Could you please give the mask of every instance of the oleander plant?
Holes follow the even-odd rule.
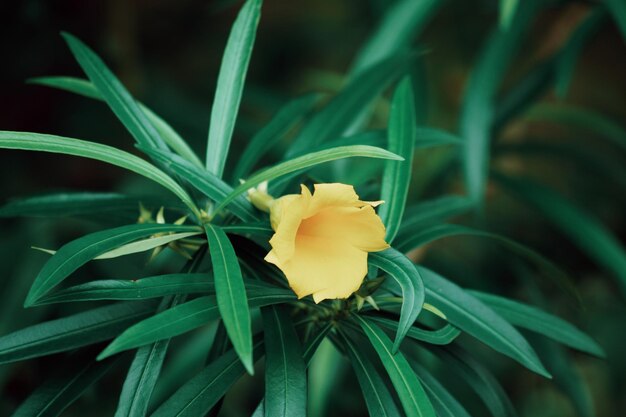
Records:
[[[603,364],[607,349],[581,329],[594,330],[594,319],[585,316],[589,281],[581,280],[578,261],[562,256],[563,250],[589,260],[596,285],[612,287],[620,300],[626,293],[626,252],[619,238],[619,221],[604,224],[592,193],[564,195],[553,181],[554,162],[533,165],[535,158],[554,158],[575,165],[576,175],[563,168],[555,178],[574,183],[581,172],[593,180],[577,190],[615,180],[607,205],[623,215],[625,130],[617,120],[566,101],[580,54],[598,28],[614,24],[626,36],[626,10],[621,1],[584,2],[585,13],[558,49],[523,69],[513,64],[538,15],[567,2],[500,0],[499,19],[485,38],[465,85],[455,130],[428,123],[423,110],[429,106],[424,64],[435,51],[414,42],[444,3],[437,0],[398,0],[382,7],[380,20],[333,91],[315,91],[287,99],[272,118],[239,142],[233,140],[253,52],[264,6],[261,0],[248,0],[238,8],[223,54],[210,114],[206,153],[201,154],[167,121],[135,98],[101,58],[76,35],[61,33],[85,77],[49,76],[30,79],[31,88],[51,87],[105,103],[134,140],[134,151],[67,136],[19,131],[0,131],[0,151],[3,158],[25,150],[73,156],[131,171],[140,185],[126,190],[55,192],[7,200],[0,209],[2,219],[50,218],[65,242],[58,246],[43,237],[52,227],[28,232],[33,259],[26,271],[5,276],[1,297],[16,308],[3,307],[0,341],[0,398],[20,398],[0,410],[14,416],[112,415],[116,417],[225,416],[416,416],[420,417],[602,415],[596,401],[609,398],[612,387],[594,389],[590,372],[582,372],[577,360]],[[594,139],[581,143],[535,135],[532,126],[557,125]],[[565,404],[551,412],[552,396],[536,398],[533,408],[519,400],[533,386],[553,387]],[[37,367],[45,377],[30,391],[12,396],[10,390]],[[525,234],[535,215],[543,219],[534,239]],[[51,171],[62,161],[51,158],[46,163]]]

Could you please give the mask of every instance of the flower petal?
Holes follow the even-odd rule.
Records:
[[[296,237],[302,218],[308,207],[310,201],[311,195],[309,191],[306,187],[302,186],[302,195],[288,195],[276,200],[271,210],[271,222],[275,233],[270,241],[272,247],[276,257],[283,261],[287,260],[293,255]]]
[[[311,217],[323,209],[330,207],[360,207],[366,203],[360,201],[358,196],[355,191],[353,186],[339,183],[329,183],[327,184],[314,184],[314,193],[311,199],[311,202],[306,213],[305,218]]]
[[[346,298],[359,288],[367,272],[367,252],[362,251],[347,243],[314,236],[298,235],[293,256],[288,261],[283,262],[271,252],[266,258],[267,261],[273,263],[281,269],[287,277],[290,286],[300,298],[312,294],[316,303],[325,299]]]
[[[370,205],[359,207],[329,207],[320,211],[315,215],[302,221],[299,228],[298,236],[302,235],[322,237],[332,240],[343,241],[361,250],[370,252],[386,250],[389,246],[385,240],[385,228],[381,220]]]

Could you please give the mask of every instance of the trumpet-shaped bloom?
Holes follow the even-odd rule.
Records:
[[[367,253],[383,250],[389,247],[385,240],[385,227],[373,208],[382,202],[371,202],[361,201],[352,186],[338,183],[332,184],[316,184],[312,195],[306,186],[301,186],[301,194],[287,195],[275,200],[270,207],[270,220],[275,233],[270,241],[272,249],[264,259],[274,264],[283,271],[292,289],[301,298],[312,294],[315,302],[319,302],[325,299],[347,298],[359,288],[367,272]]]

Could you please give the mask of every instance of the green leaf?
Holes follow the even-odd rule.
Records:
[[[232,225],[223,226],[222,228],[226,233],[230,234],[234,234],[249,238],[254,237],[260,238],[267,242],[271,237],[274,233],[274,231],[271,227],[270,223],[266,222],[247,223],[243,223]]]
[[[412,41],[424,28],[443,1],[437,0],[424,0],[420,1],[408,0],[400,0],[392,4],[380,21],[379,25],[361,49],[356,57],[351,70],[351,75],[354,77],[396,53],[411,46]]]
[[[381,188],[381,199],[386,202],[379,209],[378,213],[386,227],[386,241],[391,243],[398,232],[406,203],[411,177],[414,150],[413,145],[416,139],[416,114],[413,91],[409,77],[405,77],[399,84],[394,93],[391,105],[388,128],[388,150],[404,158],[402,163],[395,161],[387,161],[383,172]]]
[[[235,350],[240,357],[249,374],[254,374],[252,358],[252,335],[250,315],[244,283],[238,259],[233,247],[225,232],[220,228],[211,224],[204,224],[214,273],[215,286],[218,308],[229,337]]]
[[[303,349],[303,358],[308,369],[310,365],[314,355],[317,350],[326,337],[334,327],[333,323],[330,322],[320,329],[316,331],[314,335],[307,341]]]
[[[451,343],[460,335],[461,331],[451,324],[448,323],[439,329],[433,330],[427,330],[414,326],[409,329],[406,336],[413,339],[436,345],[446,345]],[[367,316],[373,322],[381,325],[392,330],[397,330],[398,322],[394,320],[375,316]]]
[[[265,401],[264,408],[266,417],[279,417],[302,416],[306,415],[307,403],[307,378],[305,361],[303,359],[302,347],[293,326],[288,308],[284,306],[270,306],[262,309],[266,358],[265,363]]]
[[[392,353],[392,342],[382,330],[372,322],[358,315],[353,315],[361,327],[379,356],[391,380],[405,412],[408,417],[435,417],[435,412],[419,380],[410,366],[408,362],[401,352]]]
[[[211,114],[206,157],[206,169],[221,179],[227,157],[238,112],[247,71],[251,56],[261,12],[262,0],[248,0],[241,9],[233,25],[224,53],[218,78]]]
[[[216,297],[211,295],[197,298],[191,301],[184,303],[144,320],[129,328],[110,343],[99,356],[99,360],[119,352],[145,345],[160,340],[173,337],[192,330],[220,317]],[[247,290],[249,308],[259,307],[296,300],[295,296],[291,290],[277,288],[260,288],[252,287]]]
[[[184,203],[189,207],[196,216],[200,218],[200,213],[188,193],[177,183],[165,173],[147,162],[131,154],[109,146],[81,140],[51,135],[23,132],[0,131],[0,148],[39,151],[78,156],[97,160],[121,167],[141,175],[158,183],[172,192]]]
[[[191,417],[204,416],[226,393],[229,389],[244,373],[245,369],[236,352],[231,349],[208,366],[181,387],[153,413],[150,417]],[[255,358],[258,358],[262,351],[263,343],[258,341],[254,346],[253,351]]]
[[[471,200],[478,204],[482,204],[487,181],[492,127],[494,122],[494,115],[496,107],[496,95],[506,71],[516,52],[538,6],[541,2],[537,0],[526,0],[519,3],[512,22],[506,31],[499,27],[492,33],[485,45],[473,69],[467,84],[462,107],[460,125],[460,134],[466,141],[463,157],[464,178],[467,192]]]
[[[556,82],[555,89],[557,97],[564,99],[567,93],[576,65],[576,63],[584,47],[590,39],[598,30],[606,15],[602,8],[598,8],[591,12],[575,30],[570,37],[567,43],[560,53],[556,69]]]
[[[200,234],[202,232],[186,232],[184,233],[178,233],[162,236],[157,236],[144,239],[124,245],[110,251],[104,253],[93,259],[109,259],[147,251],[158,247],[163,246],[175,241]]]
[[[465,197],[454,195],[449,195],[425,201],[409,207],[405,210],[398,236],[398,240],[406,239],[407,235],[415,234],[416,229],[422,228],[426,226],[430,226],[434,223],[438,223],[451,217],[467,212],[473,207],[471,201]]]
[[[209,172],[203,169],[198,168],[176,155],[169,153],[156,150],[143,150],[147,153],[155,160],[159,161],[162,165],[167,167],[187,181],[192,186],[198,190],[214,202],[222,201],[227,196],[232,193],[233,188],[222,180]],[[250,202],[242,196],[238,196],[232,202],[229,208],[231,212],[242,220],[248,222],[252,222],[258,220],[258,216]]]
[[[148,119],[137,103],[106,65],[93,51],[78,39],[67,33],[61,33],[79,64],[107,104],[136,140],[138,144],[147,147],[166,149],[165,143],[155,128]]]
[[[162,197],[143,196],[139,197],[133,197],[115,193],[81,192],[75,193],[60,193],[28,197],[11,201],[0,208],[0,217],[67,217],[97,214],[101,213],[105,216],[116,216],[136,220],[140,204],[151,206],[166,206],[178,210],[185,209],[178,201],[168,201]]]
[[[537,339],[530,339],[550,371],[554,376],[554,383],[568,398],[580,417],[595,417],[594,404],[588,383],[578,370],[574,360],[568,356],[567,352],[555,343],[545,339],[535,338]]]
[[[440,357],[447,372],[459,376],[465,380],[470,388],[476,392],[492,415],[495,417],[516,417],[517,415],[507,393],[488,369],[480,362],[474,359],[465,351],[457,347],[452,346],[448,346],[444,349],[438,349],[434,351],[436,355]]]
[[[135,280],[97,280],[74,286],[43,297],[34,305],[70,302],[102,300],[136,300],[154,298],[178,294],[209,293],[214,293],[214,287],[213,276],[208,273],[176,273],[147,277]]]
[[[513,120],[529,106],[539,101],[554,84],[556,69],[560,55],[557,53],[541,61],[529,70],[506,91],[498,101],[496,105],[492,131],[496,136],[508,122]]]
[[[590,337],[571,324],[551,314],[545,312],[535,307],[523,303],[498,296],[477,291],[468,291],[470,293],[493,309],[497,313],[513,325],[519,327],[538,333],[570,347],[599,357],[606,357],[603,349]]]
[[[149,410],[153,410],[166,399],[170,397],[174,392],[198,373],[198,370],[203,368],[207,362],[207,354],[211,349],[216,334],[217,322],[212,325],[205,326],[192,333],[177,349],[172,349],[158,380],[155,388],[150,399]]]
[[[571,128],[576,134],[580,134],[580,129],[597,134],[604,137],[626,151],[626,129],[618,123],[602,114],[589,109],[574,106],[567,104],[556,104],[542,103],[534,106],[524,114],[525,119],[532,121],[548,122],[557,123]]]
[[[397,239],[395,246],[400,250],[406,253],[410,251],[418,248],[428,243],[444,238],[462,236],[482,237],[495,240],[505,246],[509,249],[525,257],[534,263],[545,272],[548,277],[553,279],[564,289],[568,291],[574,296],[578,298],[578,294],[576,290],[573,286],[569,277],[563,270],[542,255],[530,248],[513,240],[501,235],[454,224],[443,224],[425,228],[418,228],[419,232],[405,227],[403,231],[407,232]]]
[[[114,337],[130,325],[147,316],[154,311],[155,303],[138,303],[121,303],[94,309],[66,317],[34,325],[0,337],[0,364],[8,363],[75,349],[79,347],[100,342]]]
[[[204,168],[204,166],[193,150],[189,146],[181,136],[166,122],[143,104],[137,103],[149,121],[159,134],[165,143],[181,156],[198,167]],[[29,83],[47,86],[60,89],[98,100],[105,100],[93,83],[86,80],[72,77],[38,77],[40,78],[28,79]]]
[[[413,263],[401,253],[392,248],[383,251],[369,254],[369,264],[373,266],[381,269],[390,275],[397,283],[400,287],[403,299],[397,331],[393,347],[393,353],[397,352],[402,341],[420,313],[424,302],[425,293],[424,286],[420,273]]]
[[[164,224],[135,224],[97,232],[81,237],[61,247],[47,262],[36,277],[25,302],[25,306],[30,306],[34,304],[44,295],[84,264],[102,254],[143,237],[158,233],[177,232],[194,232],[198,230],[198,226],[184,226]]]
[[[426,288],[426,301],[434,306],[442,312],[450,323],[481,341],[495,350],[512,358],[532,371],[550,379],[550,375],[541,363],[535,352],[522,335],[504,319],[491,309],[476,298],[453,283],[426,268],[418,267]]]
[[[328,334],[333,327],[333,323],[328,323],[313,335],[306,343],[304,347],[302,356],[304,360],[305,364],[307,368],[310,366],[315,353],[325,339]],[[252,417],[264,417],[264,406],[266,400],[262,399],[252,415]]]
[[[518,4],[519,0],[500,0],[499,3],[500,7],[499,14],[499,22],[501,30],[508,30],[514,18]]]
[[[447,390],[442,384],[423,367],[414,362],[410,362],[413,368],[421,382],[436,412],[438,417],[470,417],[469,413],[462,406]]]
[[[626,189],[626,167],[620,154],[610,155],[602,148],[592,148],[583,144],[569,143],[558,144],[535,141],[529,141],[524,143],[501,145],[496,148],[498,155],[521,157],[525,158],[550,159],[550,163],[559,163],[563,166],[575,166],[577,171],[585,175],[603,180],[615,181],[617,185]]]
[[[340,381],[342,381],[348,366],[341,353],[335,344],[330,341],[332,340],[325,340],[321,343],[311,361],[308,370],[308,397],[307,417],[326,417],[329,413],[330,406],[333,393],[341,389]],[[334,378],[329,378],[328,375],[334,375]]]
[[[604,3],[608,8],[620,31],[624,40],[626,40],[626,5],[623,1],[619,0],[605,0]]]
[[[626,294],[626,251],[618,239],[603,225],[597,220],[575,205],[551,190],[533,181],[505,176],[498,174],[497,179],[506,187],[533,205],[548,218],[558,228],[565,234],[583,251],[592,259],[613,274],[617,278],[623,293]]]
[[[243,151],[234,170],[233,177],[234,181],[244,179],[261,159],[269,149],[275,145],[307,114],[320,99],[320,94],[307,94],[289,102],[277,112],[275,116],[253,137]]]
[[[364,351],[364,346],[358,343],[353,342],[343,331],[339,330],[338,334],[342,336],[342,341],[355,373],[363,394],[370,416],[393,417],[400,417],[400,413],[394,400],[382,377],[379,374],[375,366]]]
[[[355,78],[323,108],[311,118],[294,141],[287,154],[289,158],[308,150],[325,142],[343,136],[344,132],[356,118],[360,116],[363,107],[372,101],[392,82],[406,72],[414,58],[413,54],[403,53],[384,60],[371,67]]]
[[[161,369],[169,343],[169,339],[164,339],[147,346],[139,348],[130,367],[123,385],[122,391],[119,397],[118,406],[116,410],[115,417],[143,417],[146,415],[151,395],[160,373]],[[181,298],[179,296],[165,299],[161,302],[157,312],[161,312],[177,304]]]
[[[244,192],[260,184],[265,181],[269,181],[290,173],[331,161],[345,158],[358,157],[363,157],[396,160],[402,160],[402,158],[390,152],[380,148],[363,145],[352,145],[323,150],[298,157],[278,164],[258,172],[247,179],[247,181],[234,189],[228,196],[221,201],[215,210],[216,212],[227,206]]]
[[[387,145],[387,132],[384,130],[367,130],[325,142],[322,144],[307,149],[293,155],[294,157],[303,155],[307,153],[343,146],[354,145],[366,145],[379,147],[383,147]],[[461,145],[465,142],[459,137],[441,129],[426,127],[416,127],[415,140],[413,147],[415,150],[420,149],[424,149],[432,147],[452,145]]]
[[[88,389],[105,375],[118,360],[113,359],[101,362],[95,362],[90,358],[86,365],[81,361],[80,366],[75,365],[76,357],[70,356],[65,359],[70,363],[64,366],[64,372],[46,381],[31,394],[18,408],[11,417],[58,417]]]

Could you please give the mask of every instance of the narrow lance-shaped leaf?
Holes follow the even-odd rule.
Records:
[[[529,106],[536,102],[549,89],[553,87],[559,55],[555,54],[539,62],[532,68],[528,70],[526,74],[507,90],[499,99],[495,111],[492,130],[496,136],[506,124],[511,120],[513,120]]]
[[[380,328],[369,320],[358,315],[353,315],[370,341],[372,345],[378,354],[388,374],[402,404],[404,411],[408,417],[435,417],[435,412],[419,380],[410,366],[407,360],[401,352],[392,354],[392,342]]]
[[[251,376],[254,372],[252,358],[252,337],[251,322],[247,296],[238,259],[233,247],[226,234],[222,229],[211,224],[205,224],[205,227],[214,274],[214,278],[218,307],[227,332],[235,350],[238,354]]]
[[[64,358],[70,363],[63,367],[63,372],[46,381],[31,394],[18,408],[11,417],[58,417],[70,406],[88,389],[99,380],[116,364],[117,360],[113,359],[97,363],[89,357],[89,361],[79,361],[81,366],[77,366],[75,357],[71,356]]]
[[[411,364],[422,384],[436,412],[438,417],[471,417],[467,411],[463,407],[446,389],[442,384],[423,367],[414,361]]]
[[[361,73],[379,62],[408,47],[414,39],[426,25],[443,1],[439,0],[424,0],[420,1],[408,0],[400,0],[389,6],[376,29],[361,49],[355,59],[351,71],[353,77]]]
[[[585,212],[551,190],[532,181],[524,179],[518,179],[497,175],[498,181],[536,207],[546,216],[583,251],[600,265],[612,273],[617,278],[623,293],[626,294],[626,250],[619,240],[603,225]]]
[[[386,201],[379,209],[379,215],[386,227],[386,241],[391,243],[399,230],[408,193],[411,177],[413,157],[413,145],[416,138],[416,115],[414,99],[410,78],[405,77],[398,86],[393,96],[390,113],[388,131],[388,150],[404,158],[404,162],[387,161],[383,172],[381,188],[381,200]]]
[[[42,297],[35,305],[83,301],[106,300],[137,300],[161,297],[178,294],[209,293],[214,293],[213,275],[207,273],[175,273],[148,277],[132,280],[113,279],[92,281],[67,288]]]
[[[597,134],[612,142],[623,150],[626,150],[626,129],[618,123],[610,118],[598,112],[588,109],[567,104],[559,104],[541,103],[534,106],[524,114],[524,118],[530,121],[551,122],[557,123],[566,127],[570,128],[577,133],[582,130]]]
[[[272,147],[280,140],[311,110],[320,97],[318,94],[309,94],[304,96],[297,98],[289,102],[277,112],[275,116],[253,137],[243,151],[234,170],[233,176],[233,180],[237,181],[246,177],[256,164],[267,152]]]
[[[241,9],[233,25],[223,56],[217,83],[211,114],[206,157],[206,169],[221,179],[223,172],[238,112],[247,71],[256,35],[256,31],[260,18],[262,0],[248,0]]]
[[[312,147],[293,155],[294,157],[321,150],[333,148],[341,146],[358,145],[367,145],[379,147],[385,147],[387,144],[387,131],[381,129],[364,131],[334,139]],[[426,127],[417,127],[413,147],[415,150],[420,149],[424,149],[432,147],[452,145],[463,145],[464,141],[459,137],[451,133],[441,129]]]
[[[156,307],[156,303],[135,303],[122,303],[98,308],[62,318],[34,325],[0,337],[0,364],[8,363],[70,350],[80,347],[100,342],[114,337],[129,326],[153,312]]]
[[[93,233],[77,239],[61,247],[47,262],[36,277],[25,302],[25,306],[31,306],[48,292],[81,266],[100,255],[118,247],[143,237],[158,233],[171,232],[194,232],[199,229],[194,226],[183,226],[167,224],[135,224]]]
[[[0,148],[38,151],[72,155],[97,160],[121,167],[136,173],[160,184],[179,197],[181,201],[187,205],[196,216],[200,219],[200,212],[187,192],[169,176],[151,164],[131,154],[109,146],[82,140],[51,135],[23,132],[0,131]]]
[[[135,101],[121,83],[94,52],[77,38],[67,33],[62,34],[74,56],[107,104],[133,136],[139,145],[164,149],[167,148],[162,138]]]
[[[395,245],[400,251],[409,252],[429,243],[441,239],[450,237],[465,236],[478,237],[491,239],[501,244],[516,253],[526,258],[538,267],[545,272],[546,276],[554,280],[557,284],[570,293],[573,297],[578,298],[578,294],[569,277],[563,270],[548,259],[534,250],[509,238],[493,233],[481,230],[474,229],[464,226],[453,224],[440,224],[430,227],[415,227],[418,225],[405,226],[403,235],[396,240]]]
[[[170,153],[157,150],[143,150],[147,153],[154,159],[170,169],[211,200],[215,202],[221,201],[234,190],[232,187],[219,178],[207,171],[197,167],[180,157]],[[246,222],[250,222],[258,220],[255,210],[250,202],[242,196],[240,196],[234,199],[229,209],[235,216]]]
[[[306,415],[307,403],[307,379],[306,368],[299,339],[293,327],[287,306],[269,306],[262,309],[266,355],[265,368],[265,401],[264,408],[266,417],[279,417],[302,416]]]
[[[448,372],[455,376],[464,379],[467,384],[480,398],[491,414],[495,417],[518,417],[507,393],[494,376],[483,364],[475,359],[462,349],[453,345],[442,349],[432,350],[436,355],[440,357]]]
[[[298,135],[286,155],[289,158],[302,153],[327,141],[341,137],[349,126],[362,112],[363,106],[375,99],[387,86],[406,71],[414,58],[413,54],[407,53],[402,53],[381,61],[353,79],[348,85],[323,108],[311,118]]]
[[[410,338],[426,342],[435,345],[446,345],[451,343],[462,333],[459,329],[448,323],[439,329],[433,330],[427,330],[414,326],[409,329],[406,336]],[[374,322],[392,330],[397,330],[398,322],[395,320],[382,317],[373,316],[368,318]]]
[[[449,322],[494,349],[514,359],[529,369],[550,379],[550,375],[544,367],[534,351],[523,336],[510,324],[487,306],[464,290],[430,270],[418,266],[426,288],[426,301],[434,306],[444,314]]]
[[[164,311],[138,323],[122,333],[105,348],[98,358],[102,359],[120,352],[179,335],[192,330],[220,317],[216,296],[210,295],[197,298]],[[276,287],[272,288],[250,287],[247,292],[250,308],[259,307],[296,300],[293,291]]]
[[[229,389],[244,373],[244,367],[234,349],[227,352],[209,365],[181,387],[153,413],[150,417],[191,417],[204,416],[226,393]],[[256,359],[262,354],[263,341],[255,343],[253,352]]]
[[[499,0],[499,22],[501,30],[508,30],[512,22],[515,15],[519,0]]]
[[[193,332],[178,349],[170,351],[171,352],[167,362],[160,375],[150,400],[149,410],[153,410],[168,398],[183,384],[190,380],[207,362],[207,352],[209,352],[214,342],[218,322],[214,322]],[[240,365],[243,373],[243,366]],[[240,363],[238,358],[235,360]]]
[[[258,172],[252,176],[244,183],[237,187],[225,198],[218,205],[215,210],[216,212],[227,206],[240,195],[249,189],[258,185],[265,181],[269,181],[290,173],[331,161],[339,159],[354,157],[364,157],[397,160],[402,160],[402,158],[386,150],[375,147],[363,145],[355,145],[351,146],[344,146],[320,151],[304,155],[278,164]]]
[[[373,30],[371,35],[366,41],[356,56],[349,74],[352,80],[368,69],[402,51],[408,50],[415,39],[420,34],[436,12],[440,5],[445,2],[441,0],[423,0],[419,1],[409,0],[401,0],[388,4],[384,14],[380,19],[377,28]],[[365,104],[358,116],[344,133],[349,134],[353,133],[365,125],[372,111],[374,106]],[[412,71],[415,77],[415,66],[413,66]]]
[[[391,248],[384,251],[369,254],[369,263],[373,266],[377,267],[388,273],[397,283],[400,287],[403,299],[397,331],[393,347],[393,353],[397,352],[400,344],[415,321],[422,309],[425,295],[423,283],[419,272],[411,261],[402,254]]]
[[[98,214],[106,216],[117,216],[131,220],[136,220],[140,204],[151,207],[164,207],[178,211],[185,211],[185,206],[176,200],[170,200],[162,196],[128,196],[116,193],[100,192],[76,192],[74,193],[59,193],[33,196],[20,199],[12,200],[0,208],[0,217],[67,217]]]
[[[575,349],[600,357],[604,357],[605,355],[602,348],[590,337],[571,324],[566,321],[532,306],[513,300],[491,294],[484,293],[476,291],[468,291],[489,306],[500,315],[515,326],[527,329],[540,334]]]
[[[202,232],[198,231],[194,232],[176,233],[163,236],[156,236],[130,243],[99,255],[95,259],[110,259],[137,253],[145,252],[152,249],[183,239],[201,234]]]
[[[605,19],[606,13],[602,8],[598,7],[597,9],[591,12],[575,30],[566,44],[560,53],[557,66],[556,81],[555,89],[557,97],[564,99],[566,95],[573,76],[577,61],[584,47],[593,35],[599,28]]]
[[[204,168],[203,164],[194,152],[180,135],[166,122],[151,110],[141,103],[137,103],[139,107],[144,113],[148,120],[154,127],[160,135],[163,140],[176,152],[187,160],[200,168]],[[47,86],[60,89],[98,100],[104,100],[103,96],[91,82],[80,78],[55,76],[53,77],[40,77],[27,80],[29,83]]]
[[[130,367],[123,385],[122,391],[119,397],[118,406],[115,413],[115,417],[142,417],[146,415],[151,395],[160,373],[161,369],[169,343],[169,339],[164,339],[138,349],[134,359]],[[159,312],[177,304],[181,299],[182,296],[164,298],[156,312]]]
[[[536,337],[530,339],[550,371],[554,376],[554,383],[568,398],[580,417],[596,417],[594,403],[589,384],[590,381],[581,374],[577,368],[574,361],[563,348],[551,341],[543,338]]]
[[[506,31],[498,27],[488,40],[469,79],[464,96],[460,124],[460,134],[466,141],[463,156],[464,179],[467,191],[471,200],[477,203],[482,203],[488,174],[490,142],[495,110],[495,97],[506,70],[515,53],[532,18],[540,2],[536,0],[526,0],[518,4],[513,20]]]
[[[316,333],[314,337],[307,341],[306,345],[304,347],[302,355],[307,366],[307,367],[311,364],[311,360],[313,357],[313,355],[321,343],[329,333],[332,327],[331,323],[326,324],[320,331]],[[265,401],[263,398],[259,403],[251,417],[263,417],[264,413],[265,405]]]
[[[398,239],[402,239],[402,236],[406,233],[407,235],[416,233],[414,228],[429,226],[434,223],[438,223],[449,218],[469,211],[472,207],[472,203],[468,198],[456,195],[449,195],[430,200],[426,200],[412,206],[407,207],[404,213],[400,229],[398,233]]]
[[[343,331],[339,331],[347,354],[350,360],[363,394],[370,416],[393,417],[400,417],[400,413],[390,392],[383,379],[379,374],[376,368],[364,351],[365,349],[359,344],[352,341]]]

